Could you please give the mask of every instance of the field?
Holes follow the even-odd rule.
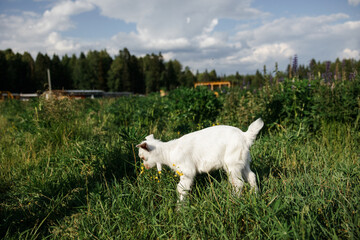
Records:
[[[326,83],[322,80],[289,80],[255,90],[232,89],[217,96],[205,89],[191,89],[181,88],[174,90],[166,97],[161,97],[156,94],[115,99],[57,100],[40,99],[28,102],[10,101],[0,102],[0,238],[8,239],[229,239],[360,239],[360,76],[353,80]],[[165,167],[160,175],[155,168],[144,172],[135,147],[146,135],[153,133],[158,138],[167,141],[199,129],[218,124],[237,126],[245,132],[250,122],[261,116],[266,123],[251,150],[253,160],[251,168],[256,173],[260,190],[258,194],[252,194],[246,184],[240,198],[233,196],[225,172],[220,171],[198,176],[186,202],[178,212],[176,209],[178,176]]]

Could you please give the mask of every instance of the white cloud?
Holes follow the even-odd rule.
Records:
[[[274,66],[274,62],[278,62],[280,69],[284,69],[289,62],[289,57],[298,54],[301,64],[308,64],[312,58],[319,60],[335,59],[338,57],[344,56],[343,51],[344,48],[355,49],[360,49],[360,21],[346,21],[349,17],[344,14],[334,14],[315,17],[280,18],[264,24],[254,29],[248,29],[240,31],[230,40],[234,43],[240,43],[237,52],[228,56],[227,60],[229,64],[239,65],[239,62],[246,64],[254,63],[251,65],[243,65],[247,70],[251,67],[261,69],[264,64],[268,66]]]
[[[92,4],[85,1],[62,1],[57,5],[55,5],[51,10],[46,10],[41,18],[37,22],[34,26],[35,30],[40,32],[40,33],[44,32],[55,31],[53,30],[63,31],[68,29],[74,27],[74,26],[70,19],[71,16],[75,15],[92,10],[94,7]]]
[[[279,61],[277,60],[287,59],[295,54],[295,51],[286,43],[277,43],[273,44],[268,44],[262,45],[255,47],[249,51],[248,55],[243,57],[239,59],[240,62],[249,63],[261,64],[268,61],[270,59],[273,61]]]
[[[331,14],[333,15],[314,17],[284,18],[276,19],[270,22],[265,23],[257,28],[253,29],[248,29],[237,33],[237,39],[243,40],[249,43],[256,44],[256,45],[269,43],[270,42],[277,42],[282,39],[286,39],[286,41],[292,41],[301,40],[304,38],[315,38],[319,37],[321,38],[328,33],[333,26],[338,26],[334,23],[339,20],[343,20],[348,18],[348,16],[344,14]]]
[[[234,0],[188,1],[171,1],[155,0],[143,2],[138,0],[130,1],[96,0],[90,0],[93,4],[98,6],[104,16],[121,19],[127,22],[135,22],[137,27],[137,31],[130,34],[120,33],[113,37],[111,46],[126,46],[131,50],[138,51],[145,50],[148,52],[171,52],[171,55],[184,60],[194,58],[198,59],[203,57],[205,60],[207,55],[221,55],[221,53],[216,53],[232,46],[228,41],[227,34],[215,32],[215,28],[219,22],[219,18],[225,18],[241,19],[262,17],[266,14],[250,7],[251,1],[247,0],[240,1]]]
[[[211,33],[218,24],[218,20],[219,19],[215,18],[210,22],[209,26],[205,27],[203,30],[204,33]]]
[[[348,3],[353,6],[356,6],[360,4],[360,0],[348,0]]]
[[[144,44],[148,49],[161,49],[166,51],[169,50],[184,49],[190,47],[190,43],[189,43],[188,39],[184,38],[176,38],[172,39],[158,39],[148,42]]]
[[[191,38],[206,31],[211,31],[216,24],[217,19],[225,17],[239,19],[246,19],[260,16],[264,13],[251,8],[251,1],[247,0],[199,0],[195,1],[191,0],[177,1],[153,0],[149,1],[135,0],[130,1],[122,0],[89,0],[90,2],[99,7],[103,15],[109,17],[123,20],[127,22],[135,22],[137,25],[137,30],[139,34],[143,39],[158,38]]]
[[[72,40],[62,39],[62,38],[59,33],[53,32],[49,34],[46,40],[46,43],[48,47],[48,52],[60,54],[65,54],[65,53],[80,49],[80,44],[76,43]]]
[[[216,69],[218,73],[250,73],[262,68],[265,64],[269,67],[278,61],[280,69],[284,69],[289,62],[289,57],[298,54],[300,62],[307,64],[310,59],[323,60],[334,59],[338,57],[346,57],[359,58],[360,40],[360,21],[352,20],[348,15],[341,13],[312,17],[274,18],[268,14],[256,9],[251,6],[252,0],[186,0],[182,1],[150,0],[146,1],[136,0],[64,0],[55,2],[53,6],[42,13],[24,12],[19,15],[0,14],[0,49],[11,48],[15,51],[45,52],[58,54],[73,53],[91,49],[102,49],[106,48],[109,53],[115,55],[120,49],[127,47],[131,53],[139,56],[149,53],[157,53],[161,51],[165,59],[176,58],[185,66],[189,66],[193,69],[205,70]],[[78,38],[65,37],[64,32],[77,27],[73,16],[94,10],[99,10],[102,15],[109,18],[122,20],[136,25],[136,29],[130,32],[119,32],[109,39],[89,40]],[[239,25],[230,32],[222,31],[217,31],[222,19],[237,21]]]
[[[162,54],[165,61],[167,61],[171,60],[175,58],[175,56],[173,52],[169,52]]]
[[[62,39],[59,32],[67,30],[71,28],[75,28],[74,24],[71,20],[71,16],[92,10],[94,7],[92,4],[85,1],[61,1],[53,7],[42,14],[26,11],[19,15],[0,15],[0,29],[3,34],[0,38],[0,48],[11,48],[15,51],[46,52],[55,52],[60,54],[69,51],[75,51],[79,49],[79,45],[67,40]]]
[[[347,48],[345,48],[340,55],[341,55],[341,58],[346,58],[359,59],[360,57],[360,52],[358,50],[354,50]]]

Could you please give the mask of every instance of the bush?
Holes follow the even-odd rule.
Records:
[[[354,123],[359,116],[360,98],[360,81],[336,81],[326,85],[322,80],[314,80],[310,81],[306,80],[294,80],[296,81],[287,80],[281,85],[274,89],[262,91],[258,97],[265,96],[266,100],[266,106],[263,112],[265,120],[268,123],[297,125],[304,124],[313,130],[317,130],[321,121],[329,122],[333,121]]]
[[[238,127],[242,129],[246,129],[253,121],[260,117],[265,118],[262,114],[265,108],[265,99],[259,96],[257,92],[253,92],[239,89],[232,89],[223,99],[223,108],[218,118],[218,122],[222,124],[230,125]]]
[[[308,121],[312,113],[312,99],[314,95],[314,89],[316,89],[316,84],[311,85],[308,80],[298,80],[294,81],[286,79],[283,84],[276,86],[271,89],[264,89],[259,95],[263,95],[266,100],[265,108],[263,112],[265,122],[271,123],[292,124],[298,124],[301,122]]]
[[[169,114],[169,120],[173,126],[173,131],[178,131],[182,133],[187,133],[193,130],[209,126],[215,122],[217,117],[220,112],[222,107],[221,103],[214,93],[205,88],[200,87],[195,89],[183,88],[179,88],[171,92],[168,97],[169,103],[168,102],[167,114]]]
[[[314,121],[320,121],[318,120],[326,121],[353,122],[358,121],[359,112],[360,106],[360,74],[355,81],[336,81],[328,85],[323,84],[318,87],[315,94],[313,101],[313,109],[312,116],[314,117]]]

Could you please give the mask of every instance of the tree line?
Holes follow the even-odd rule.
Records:
[[[71,56],[66,55],[61,58],[55,54],[51,57],[46,54],[38,53],[35,59],[27,52],[21,53],[15,53],[10,49],[0,51],[0,90],[5,90],[13,92],[31,92],[42,91],[48,89],[48,85],[47,68],[51,73],[51,81],[52,89],[95,89],[107,91],[127,91],[137,93],[150,93],[161,89],[170,90],[180,86],[184,86],[191,87],[195,81],[195,77],[188,67],[183,68],[180,62],[176,60],[172,60],[165,62],[161,54],[149,54],[143,57],[138,57],[131,55],[128,49],[124,48],[113,58],[108,54],[106,50],[83,52],[78,57],[74,54]]]
[[[265,66],[252,75],[240,75],[237,71],[236,74],[219,76],[215,70],[193,73],[188,66],[184,68],[178,60],[165,61],[161,53],[157,54],[148,54],[142,58],[131,55],[128,49],[124,48],[115,57],[111,57],[105,49],[100,51],[94,50],[86,53],[81,52],[79,56],[74,55],[70,56],[66,55],[60,58],[56,53],[51,57],[46,54],[38,53],[34,60],[29,52],[15,53],[10,49],[0,51],[0,90],[15,92],[34,92],[48,90],[47,68],[51,73],[51,79],[52,89],[95,89],[114,92],[126,91],[136,93],[149,93],[158,91],[162,89],[168,91],[181,86],[192,87],[195,82],[214,81],[224,80],[229,81],[234,85],[252,88],[260,87],[267,82],[280,81],[285,78],[310,78],[321,77],[325,79],[350,79],[360,68],[360,62],[352,59],[337,60],[333,62],[317,62],[313,58],[308,66],[298,65],[296,55],[285,71],[280,71],[276,62],[274,71],[268,72]]]

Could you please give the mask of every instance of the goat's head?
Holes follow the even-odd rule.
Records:
[[[143,161],[143,163],[146,169],[148,169],[153,168],[156,164],[155,159],[151,158],[152,152],[155,148],[156,147],[149,143],[149,141],[154,140],[154,139],[153,135],[150,135],[146,137],[146,141],[144,141],[136,146],[137,147],[139,148],[139,156]]]

